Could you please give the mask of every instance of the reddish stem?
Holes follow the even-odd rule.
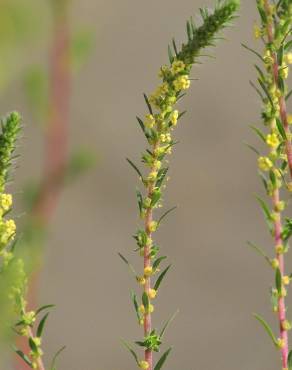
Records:
[[[292,145],[290,137],[290,132],[287,115],[287,109],[285,97],[281,94],[278,99],[280,108],[280,116],[287,138],[285,142],[286,151],[289,170],[292,179]],[[273,60],[273,73],[275,85],[279,90],[279,71],[280,65],[279,67],[277,55],[275,52],[272,54]],[[272,22],[268,22],[267,28],[267,32],[269,44],[274,42],[274,30]],[[270,5],[268,1],[269,0],[265,0],[265,9],[267,14],[269,14]]]
[[[288,368],[288,335],[287,330],[284,329],[283,324],[286,319],[286,313],[285,300],[283,296],[278,297],[278,317],[279,323],[280,337],[284,342],[284,346],[281,350],[282,360],[282,368],[284,369]],[[282,245],[282,229],[281,216],[280,212],[276,212],[276,219],[274,223],[274,230],[275,234],[274,238],[275,242],[275,246]],[[277,253],[277,259],[279,263],[279,268],[282,278],[285,274],[284,255]],[[272,201],[275,209],[280,200],[280,196],[278,188],[276,189],[273,194]]]
[[[287,330],[284,329],[283,324],[286,319],[286,313],[285,300],[282,296],[278,298],[278,314],[280,337],[284,343],[283,347],[281,348],[282,366],[283,370],[288,368],[288,335]],[[280,212],[276,212],[276,219],[274,223],[275,241],[275,246],[282,245],[282,229],[281,216]],[[282,95],[279,99],[280,113],[281,118],[287,137],[290,132],[288,125],[286,107],[285,99]],[[273,52],[273,74],[276,87],[279,88],[279,67],[277,59],[277,54]],[[286,147],[289,167],[291,176],[292,176],[292,150],[289,136],[286,141]],[[268,39],[269,43],[274,43],[274,32],[273,21],[268,21],[267,28]],[[285,274],[284,255],[280,253],[277,254],[277,259],[279,263],[279,268],[282,278]],[[273,195],[272,200],[274,208],[277,209],[280,199],[279,189],[275,189]],[[270,5],[268,0],[263,0],[268,20],[270,17]]]
[[[70,70],[70,37],[67,13],[65,7],[63,12],[54,12],[54,30],[50,60],[50,73],[49,118],[45,135],[45,153],[43,178],[38,197],[32,211],[32,217],[45,228],[50,222],[58,202],[60,191],[61,191],[65,168],[67,163],[68,143],[69,110],[70,92],[70,83],[71,79]],[[37,284],[39,277],[39,271],[35,271],[31,277],[29,286],[28,297],[29,307],[35,307],[37,291]],[[29,370],[30,368],[21,359],[17,358],[16,370]],[[18,345],[26,354],[29,349],[25,338],[20,338]],[[43,364],[39,364],[39,370],[44,370]]]

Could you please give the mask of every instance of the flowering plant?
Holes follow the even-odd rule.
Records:
[[[149,97],[144,93],[145,101],[149,112],[144,119],[137,117],[138,123],[150,147],[142,155],[142,161],[148,170],[146,175],[143,175],[139,168],[128,158],[129,163],[137,173],[144,187],[144,195],[137,189],[137,198],[140,217],[144,224],[143,228],[139,229],[134,236],[138,247],[134,250],[143,258],[143,273],[137,274],[134,268],[123,255],[119,255],[130,268],[137,282],[142,288],[141,297],[138,301],[137,295],[132,292],[132,298],[138,322],[143,328],[143,338],[135,343],[144,349],[144,359],[140,359],[129,343],[125,343],[139,367],[145,370],[160,370],[169,355],[171,348],[162,354],[154,367],[153,352],[159,352],[166,329],[173,317],[167,320],[160,331],[152,327],[152,314],[154,310],[153,300],[156,298],[163,280],[170,268],[170,264],[160,272],[160,266],[167,257],[165,255],[159,256],[160,248],[153,240],[153,234],[159,227],[164,219],[174,208],[169,209],[158,217],[154,217],[154,211],[162,207],[162,199],[168,172],[167,159],[176,143],[173,137],[174,129],[185,112],[179,112],[175,107],[176,103],[182,98],[190,87],[191,81],[190,75],[192,67],[197,61],[203,48],[214,44],[216,34],[234,19],[235,13],[239,6],[239,0],[228,0],[224,1],[218,1],[214,11],[210,12],[206,9],[201,9],[202,25],[197,27],[192,18],[187,23],[187,41],[179,50],[174,39],[168,50],[170,65],[165,65],[160,68],[159,76],[163,81]],[[151,279],[157,276],[153,286]]]

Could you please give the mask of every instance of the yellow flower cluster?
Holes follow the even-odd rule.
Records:
[[[267,157],[262,157],[262,156],[258,158],[258,165],[261,170],[265,171],[269,171],[273,166],[273,164],[271,160]]]
[[[16,226],[14,220],[11,219],[6,221],[4,220],[0,221],[0,248],[1,248],[5,247],[8,243],[10,241],[14,239],[15,234],[16,230]]]
[[[279,146],[280,142],[277,134],[275,133],[271,133],[273,134],[268,134],[266,138],[266,143],[272,148],[277,148]]]

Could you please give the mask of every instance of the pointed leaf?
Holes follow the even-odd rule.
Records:
[[[42,335],[46,321],[49,315],[49,311],[41,320],[38,326],[37,331],[37,337],[39,337],[39,339]]]
[[[258,320],[272,340],[275,346],[276,344],[277,346],[277,340],[275,336],[274,335],[272,330],[268,324],[260,315],[256,314],[254,314],[254,317]]]
[[[66,346],[64,346],[58,350],[56,354],[55,354],[50,367],[50,370],[56,370],[56,361],[59,356],[61,353],[62,352],[66,349]]]
[[[139,179],[140,178],[142,179],[143,177],[140,171],[137,167],[130,159],[126,158],[126,159],[128,162],[137,173],[139,175]]]
[[[169,354],[172,349],[171,346],[161,357],[154,368],[154,370],[160,370],[164,364]]]
[[[154,286],[154,289],[157,291],[163,279],[171,266],[170,264],[166,269],[162,271],[162,272],[159,276]]]
[[[139,362],[137,354],[135,352],[127,342],[122,339],[122,342],[124,345],[130,352],[134,358],[138,366],[139,366]]]
[[[163,327],[160,334],[160,338],[162,339],[166,330],[170,323],[174,320],[177,315],[179,311],[178,309],[166,322]]]

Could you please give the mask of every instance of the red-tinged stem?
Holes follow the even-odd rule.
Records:
[[[38,367],[37,370],[46,370],[43,362],[42,357],[39,357],[36,361]],[[32,329],[29,326],[28,330],[29,336],[33,338],[34,338],[34,334]]]
[[[151,224],[153,220],[153,208],[149,207],[146,212],[145,221],[145,231],[149,240],[151,240],[152,235],[151,228]],[[145,337],[150,334],[151,330],[152,330],[151,313],[146,311],[144,315],[144,335]],[[151,245],[147,244],[144,248],[144,268],[151,266],[151,259],[150,255],[151,249]],[[153,370],[153,353],[151,350],[145,349],[145,360],[149,365],[148,370]],[[148,295],[151,288],[151,280],[150,276],[146,277],[146,282],[144,286],[144,292]],[[152,198],[154,188],[154,184],[152,183],[147,186],[147,198]],[[158,141],[153,147],[153,154],[160,145]],[[152,167],[150,171],[151,172],[155,169]]]
[[[281,295],[278,299],[278,318],[279,322],[280,338],[284,341],[284,345],[281,349],[282,361],[282,368],[284,369],[288,368],[288,334],[284,327],[283,323],[285,322],[286,318],[286,313],[285,298]],[[274,234],[275,246],[282,245],[282,232],[281,213],[276,211],[276,219],[274,223]],[[282,278],[285,274],[284,255],[280,253],[277,253],[277,259],[279,263],[279,268]],[[275,189],[273,195],[272,202],[275,209],[279,203],[280,199],[279,189]]]
[[[45,228],[50,222],[56,208],[62,186],[65,168],[67,163],[68,143],[69,109],[71,73],[70,72],[70,36],[67,11],[65,10],[60,13],[54,12],[54,31],[50,59],[50,73],[49,118],[46,129],[45,138],[45,152],[43,178],[38,197],[32,211],[32,217]],[[31,310],[36,304],[37,288],[39,275],[39,271],[34,271],[30,280],[28,295],[28,302]],[[17,356],[16,363],[16,370],[29,370],[29,367]],[[26,354],[29,349],[25,339],[20,338],[18,345]],[[39,370],[45,370],[40,365]]]
[[[61,189],[64,171],[67,163],[68,141],[69,111],[70,89],[70,83],[71,79],[70,72],[70,58],[69,54],[70,48],[70,36],[67,16],[66,12],[62,12],[61,15],[55,15],[55,21],[53,41],[51,54],[50,87],[50,96],[49,101],[50,113],[50,118],[47,127],[45,149],[44,174],[40,194],[34,208],[34,215],[46,225],[50,220],[58,202],[59,193]]]
[[[286,134],[287,139],[285,143],[287,158],[288,165],[291,178],[292,178],[292,145],[290,136],[290,132],[287,115],[287,109],[285,97],[282,93],[278,99],[279,103],[281,120]],[[272,52],[273,62],[273,75],[275,84],[278,90],[279,88],[279,70],[281,66],[279,66],[276,52]],[[273,24],[270,20],[267,25],[267,32],[269,44],[274,42],[274,29]],[[265,9],[267,14],[269,14],[270,5],[268,0],[265,0]]]

